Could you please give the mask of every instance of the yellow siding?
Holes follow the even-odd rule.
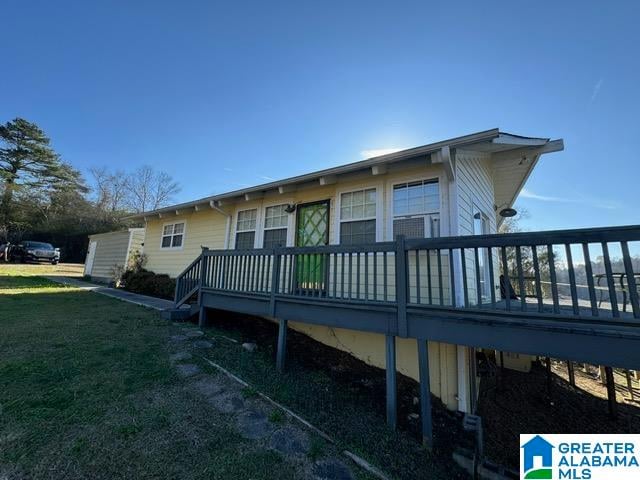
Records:
[[[385,343],[383,335],[293,322],[288,322],[291,328],[307,335],[322,343],[349,353],[355,357],[371,365],[385,369]],[[448,408],[454,410],[458,409],[457,392],[457,362],[455,345],[433,342],[429,342],[429,353],[431,392],[443,401]],[[396,355],[397,368],[400,373],[419,381],[417,354],[417,343],[415,339],[407,339],[397,338]]]
[[[374,187],[378,188],[378,241],[392,240],[392,196],[394,184],[412,180],[438,178],[440,182],[441,202],[440,208],[441,236],[450,233],[449,186],[441,166],[425,166],[392,171],[385,175],[375,176],[367,174],[331,185],[302,188],[295,192],[280,195],[276,193],[266,195],[263,199],[221,206],[231,217],[228,245],[233,248],[235,241],[236,216],[238,211],[256,208],[258,212],[256,235],[260,235],[265,206],[283,204],[297,204],[329,199],[331,203],[330,214],[329,238],[332,245],[338,243],[339,222],[336,213],[340,194],[345,191]],[[176,276],[201,253],[200,245],[215,249],[224,248],[227,217],[211,209],[201,211],[186,213],[148,220],[144,251],[148,258],[147,269]],[[384,336],[376,334],[290,322],[291,327],[325,344],[345,351],[374,366],[385,368]],[[431,390],[452,410],[458,409],[458,366],[455,346],[430,341],[429,347]],[[418,380],[417,345],[414,339],[398,339],[397,350],[397,366],[401,373]],[[177,222],[186,219],[184,246],[181,250],[160,250],[161,232],[164,224]],[[444,275],[443,288],[445,303],[449,302],[448,272],[449,268],[448,257],[443,254],[442,267]],[[421,270],[421,303],[428,298],[426,270]],[[290,216],[288,231],[288,245],[294,245],[295,214]],[[432,274],[434,304],[439,295],[434,270]],[[417,298],[416,287],[413,283],[410,287],[410,296],[414,302]],[[389,286],[393,287],[395,280],[389,268]],[[382,277],[381,258],[378,258],[378,277]],[[426,269],[426,258],[421,258],[420,267]],[[393,266],[394,258],[390,254],[387,266]],[[415,260],[409,258],[410,268],[414,268]],[[334,268],[342,268],[332,264],[330,270],[332,278]],[[368,275],[372,278],[373,271],[371,262]],[[262,246],[262,239],[257,239],[257,245]]]
[[[149,219],[146,224],[146,233],[144,245],[144,252],[147,258],[146,268],[157,273],[163,273],[176,276],[201,253],[201,246],[206,246],[212,249],[223,249],[226,223],[226,217],[214,210],[208,209],[196,212],[183,213],[166,218],[160,218]],[[186,222],[182,249],[161,249],[161,236],[164,224],[175,223],[182,221]]]

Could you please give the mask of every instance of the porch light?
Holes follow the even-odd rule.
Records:
[[[518,212],[513,208],[512,208],[505,205],[509,205],[506,203],[504,203],[500,205],[494,205],[494,209],[501,217],[505,218],[512,217],[516,216]],[[506,207],[499,210],[500,208],[505,206],[507,206]]]
[[[287,204],[284,210],[286,211],[284,212],[290,213],[288,214],[295,212],[297,207],[295,204]]]
[[[505,218],[512,217],[516,216],[518,212],[515,209],[511,208],[505,208],[501,210],[500,209],[499,214],[500,216]]]

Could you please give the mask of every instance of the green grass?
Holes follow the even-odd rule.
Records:
[[[376,400],[362,395],[345,385],[336,383],[327,372],[307,368],[292,355],[288,355],[286,372],[282,375],[276,372],[273,345],[262,345],[254,352],[247,352],[239,346],[245,341],[238,332],[225,328],[211,326],[205,330],[206,334],[216,338],[216,348],[209,351],[208,356],[215,362],[247,381],[251,385],[246,391],[258,390],[291,409],[337,440],[337,450],[351,450],[395,478],[412,478],[449,479],[468,477],[451,461],[451,445],[441,445],[432,452],[427,451],[416,439],[401,431],[392,431],[387,427],[384,415],[375,404]],[[312,459],[323,451],[323,443],[313,446],[309,455]],[[222,337],[230,337],[239,343],[228,342]],[[220,311],[215,315],[224,315]]]
[[[90,478],[95,479],[128,478],[293,478],[296,472],[278,453],[258,448],[238,435],[229,417],[203,407],[202,399],[185,386],[185,381],[177,377],[168,361],[167,339],[177,328],[164,321],[153,311],[88,292],[56,285],[36,277],[15,275],[4,266],[0,276],[0,478]]]

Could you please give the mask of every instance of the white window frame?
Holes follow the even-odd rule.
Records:
[[[187,223],[186,219],[182,219],[180,220],[176,220],[164,223],[162,226],[160,233],[160,250],[162,251],[171,250],[175,251],[183,249],[185,244],[186,239]],[[164,230],[166,226],[171,225],[175,226],[177,224],[182,224],[184,225],[182,235],[182,243],[180,246],[176,247],[171,246],[163,247],[162,242],[164,237],[171,236],[171,243],[173,243],[173,237],[175,234],[168,235],[164,235]]]
[[[335,225],[333,238],[335,246],[340,244],[340,237],[341,223],[348,222],[372,220],[376,220],[376,242],[382,241],[383,237],[384,224],[383,215],[383,201],[384,187],[382,183],[369,183],[342,189],[336,191],[335,197],[334,222]],[[375,217],[370,217],[354,220],[355,219],[341,220],[341,204],[342,194],[351,193],[370,189],[375,189],[376,193],[376,212]]]
[[[261,236],[258,234],[260,223],[260,213],[261,209],[257,206],[246,208],[241,208],[237,209],[234,215],[233,242],[232,249],[236,249],[236,244],[237,234],[241,233],[254,231],[254,244],[253,248],[258,248],[258,238]],[[255,209],[256,213],[256,224],[253,230],[238,230],[238,222],[239,214],[246,211],[250,211]]]
[[[439,236],[443,236],[443,220],[444,204],[443,177],[440,175],[433,175],[435,176],[411,177],[399,179],[394,179],[389,184],[388,204],[387,235],[388,239],[393,240],[393,221],[397,218],[408,218],[423,217],[424,225],[425,238],[432,238],[431,224],[428,220],[433,214],[438,214]],[[438,183],[439,203],[438,210],[428,211],[428,212],[412,214],[396,216],[394,212],[394,195],[395,187],[399,185],[408,184],[415,182]]]
[[[471,221],[473,235],[486,235],[490,234],[491,228],[491,224],[490,217],[478,206],[478,202],[473,201],[472,204],[472,216]],[[484,264],[483,270],[480,274],[484,276],[481,280],[485,286],[486,292],[477,292],[478,297],[482,297],[482,301],[484,302],[490,299],[491,291],[496,286],[490,284],[489,257],[488,250],[483,248],[481,253]],[[476,215],[480,215],[481,225],[485,227],[487,231],[478,233],[475,232],[475,227]]]
[[[260,230],[259,237],[256,241],[256,248],[264,248],[264,231],[269,230],[287,228],[286,245],[288,247],[293,246],[294,239],[293,235],[294,231],[294,227],[295,213],[288,213],[287,227],[280,227],[266,228],[266,208],[284,205],[290,205],[296,203],[291,199],[278,199],[278,201],[268,203],[264,203],[261,209],[260,221],[256,223]]]

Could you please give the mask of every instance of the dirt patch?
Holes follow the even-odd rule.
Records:
[[[485,450],[490,459],[506,466],[515,467],[519,466],[519,433],[636,433],[640,431],[640,408],[635,404],[618,403],[618,419],[609,418],[605,387],[593,376],[583,372],[576,366],[576,388],[572,387],[567,380],[566,363],[557,361],[553,366],[551,388],[547,391],[547,376],[545,366],[535,362],[530,373],[523,373],[505,369],[503,382],[499,382],[497,377],[483,378],[480,384],[479,413],[483,420],[485,435]],[[617,386],[619,402],[624,391],[621,386]]]
[[[342,385],[352,393],[354,397],[360,398],[381,415],[385,416],[386,383],[385,370],[369,365],[347,353],[325,345],[289,328],[287,346],[287,355],[306,369],[322,371],[330,377],[332,381]],[[215,318],[215,327],[239,332],[241,336],[240,342],[254,342],[261,348],[270,351],[275,361],[278,327],[275,323],[261,318],[222,312],[210,312],[210,318]],[[448,411],[439,398],[432,395],[432,415],[434,426],[434,441],[436,445],[436,453],[450,458],[455,446],[472,447],[472,437],[462,429],[461,422],[462,413]],[[420,412],[419,405],[419,385],[415,380],[398,373],[398,402],[399,406],[398,421],[399,429],[408,433],[417,440],[421,440]]]

